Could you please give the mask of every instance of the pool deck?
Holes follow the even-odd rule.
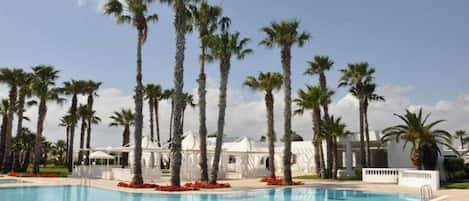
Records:
[[[358,181],[340,181],[318,180],[299,180],[304,182],[306,184],[298,187],[303,187],[326,188],[361,191],[383,193],[392,193],[419,194],[419,189],[401,187],[391,184],[371,184]],[[275,188],[281,188],[283,187],[268,186],[258,180],[260,179],[242,179],[238,180],[224,180],[219,182],[229,182],[233,187],[226,189],[212,189],[210,190],[202,189],[198,191],[182,192],[177,192],[180,194],[211,194],[232,193],[242,191],[251,191]],[[10,178],[22,180],[22,183],[14,183],[0,184],[0,187],[46,186],[67,185],[78,185],[83,181],[78,178],[15,178],[5,176],[4,178]],[[118,181],[113,180],[89,179],[88,184],[93,187],[111,190],[134,193],[152,193],[156,194],[161,193],[168,193],[166,192],[159,192],[152,189],[137,189],[121,188],[117,187]],[[469,200],[469,190],[451,190],[443,189],[433,193],[437,196],[447,195],[446,201],[465,201]],[[169,183],[167,178],[164,178],[156,183],[163,185]]]

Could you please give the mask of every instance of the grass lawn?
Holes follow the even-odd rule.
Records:
[[[443,186],[444,188],[449,189],[469,189],[469,182],[457,182],[455,183],[450,183]]]
[[[300,176],[294,177],[294,179],[299,179],[310,180],[317,179],[321,179],[321,177],[317,175],[304,175]]]
[[[65,167],[59,167],[50,166],[46,167],[40,167],[40,172],[43,173],[51,173],[58,174],[63,176],[67,176],[68,174],[68,169]],[[29,167],[27,171],[30,172],[32,171],[32,167]]]

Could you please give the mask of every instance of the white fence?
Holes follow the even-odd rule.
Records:
[[[399,169],[395,168],[363,168],[362,171],[362,178],[364,182],[373,183],[398,183],[398,181]]]
[[[399,181],[398,185],[400,186],[411,187],[420,187],[424,185],[429,185],[431,186],[433,190],[438,190],[440,185],[439,175],[439,171],[433,171],[411,170],[405,170],[407,171],[402,171],[399,175],[398,181]]]
[[[439,189],[440,184],[439,171],[433,171],[411,170],[407,169],[387,168],[362,168],[362,177],[364,182],[373,183],[388,183],[397,184],[400,186],[410,187],[414,187],[418,188],[424,185],[430,185],[434,191],[435,190]]]
[[[112,180],[127,181],[131,181],[133,174],[130,168],[114,168],[107,166],[77,166],[73,169],[72,176],[81,177],[101,179]],[[160,178],[160,170],[157,168],[151,168],[144,167],[142,170],[142,175],[146,182],[153,182]]]

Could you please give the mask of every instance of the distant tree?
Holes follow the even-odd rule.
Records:
[[[457,130],[455,133],[455,134],[454,138],[460,141],[461,149],[462,150],[464,150],[464,146],[467,142],[468,140],[469,142],[469,137],[466,132],[465,130]]]
[[[130,110],[124,109],[119,110],[121,111],[115,111],[111,117],[110,117],[112,121],[108,126],[115,127],[119,126],[124,128],[122,136],[122,146],[127,147],[125,146],[129,146],[130,140],[130,130],[131,126],[134,126],[135,122],[135,114]],[[123,153],[122,158],[122,166],[123,168],[127,166],[128,164],[128,153]]]

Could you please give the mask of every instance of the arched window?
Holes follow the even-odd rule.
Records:
[[[237,163],[236,162],[236,157],[233,155],[229,155],[228,163],[231,164]]]

